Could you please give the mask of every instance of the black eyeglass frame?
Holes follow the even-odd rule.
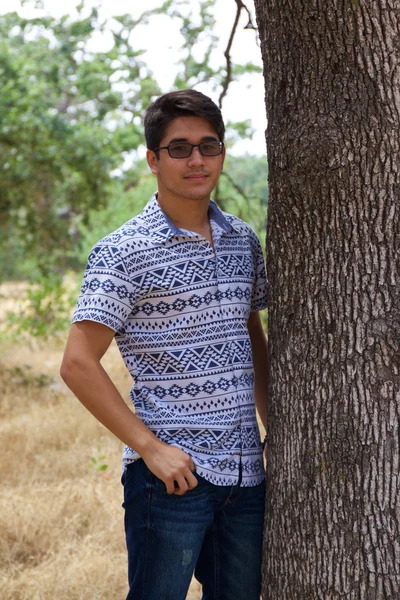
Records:
[[[220,141],[214,140],[210,140],[208,141],[204,141],[198,144],[191,144],[188,142],[172,142],[168,145],[163,147],[158,147],[152,150],[156,152],[163,149],[167,149],[168,153],[171,158],[175,158],[182,159],[190,157],[195,147],[198,147],[200,152],[202,156],[208,157],[212,157],[221,155],[224,147],[224,143]],[[172,156],[171,154],[170,147],[175,145],[186,145],[191,147],[190,153],[184,156]],[[211,144],[209,143],[214,143],[219,145],[219,151],[215,154],[204,154],[201,148],[202,145]]]

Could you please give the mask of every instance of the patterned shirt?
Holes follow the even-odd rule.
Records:
[[[100,323],[114,330],[117,344],[133,380],[130,396],[137,416],[164,442],[182,449],[193,458],[197,473],[216,485],[233,485],[238,482],[240,465],[242,472],[242,486],[255,486],[263,480],[264,474],[261,445],[255,410],[252,354],[247,322],[251,311],[258,311],[266,307],[267,284],[263,256],[258,238],[251,228],[241,220],[220,210],[214,202],[210,200],[209,215],[214,247],[200,234],[177,228],[160,208],[155,194],[140,214],[100,241],[91,251],[72,322],[88,320]],[[138,454],[126,445],[123,455],[124,466],[138,458]]]

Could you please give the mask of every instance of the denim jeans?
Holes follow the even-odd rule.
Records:
[[[198,486],[181,496],[167,494],[164,483],[152,474],[141,458],[127,467],[122,479],[124,487],[125,530],[128,555],[128,575],[130,590],[126,600],[185,600],[193,573],[202,585],[204,600],[259,600],[261,584],[261,564],[264,504],[264,483],[254,487],[226,486],[216,486],[196,474]]]

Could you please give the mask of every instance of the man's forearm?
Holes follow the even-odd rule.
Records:
[[[195,466],[190,456],[182,450],[160,441],[152,431],[137,417],[133,413],[126,404],[98,359],[94,358],[91,354],[85,353],[75,356],[73,352],[67,352],[61,370],[61,375],[68,386],[87,409],[110,431],[131,448],[138,452],[152,472],[165,483],[167,492],[181,495],[197,485],[197,480],[192,472]]]
[[[157,438],[139,418],[135,416],[126,404],[105,370],[100,363],[92,360],[76,360],[63,365],[61,374],[65,382],[83,405],[108,429],[122,441],[142,455],[153,445],[157,443]]]

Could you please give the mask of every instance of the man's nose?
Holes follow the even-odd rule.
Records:
[[[196,164],[200,163],[204,163],[204,158],[200,151],[199,147],[198,146],[194,146],[188,160],[189,164],[192,163]]]

